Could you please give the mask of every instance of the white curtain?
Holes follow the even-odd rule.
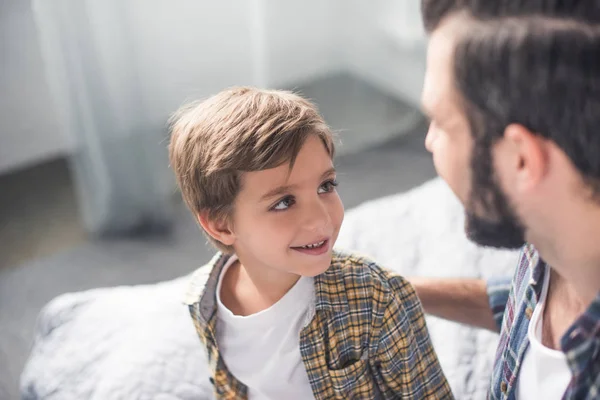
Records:
[[[242,2],[112,0],[36,0],[33,5],[48,79],[62,126],[74,142],[71,163],[84,224],[90,233],[103,235],[129,233],[166,228],[170,225],[175,187],[168,167],[166,122],[170,114],[187,100],[209,94],[231,84],[253,84],[252,57],[251,14],[235,10]],[[211,14],[224,13],[231,7],[230,18],[214,20]],[[239,34],[222,37],[218,31],[226,31],[233,26]]]
[[[170,225],[175,188],[168,166],[166,120],[185,101],[206,96],[231,85],[246,84],[268,87],[296,87],[314,79],[343,71],[411,104],[418,102],[424,55],[417,0],[307,0],[302,2],[285,0],[34,0],[33,5],[48,79],[63,128],[75,144],[72,156],[72,166],[84,221],[89,232],[101,234],[122,233]],[[340,114],[357,114],[355,109],[347,109]],[[342,120],[340,128],[353,132]]]

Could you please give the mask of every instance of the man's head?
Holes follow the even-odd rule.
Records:
[[[497,0],[493,1],[487,0],[421,0],[422,19],[426,30],[430,33],[434,31],[447,16],[458,11],[466,11],[475,18],[479,20],[491,20],[509,17],[527,17],[540,16],[564,19],[570,19],[584,21],[590,23],[600,23],[600,3],[594,0]]]
[[[211,242],[222,251],[236,254],[247,263],[257,263],[301,274],[312,274],[310,252],[320,254],[317,271],[329,265],[331,248],[337,237],[343,216],[343,207],[335,189],[335,173],[332,162],[334,147],[332,134],[313,104],[297,95],[287,92],[240,87],[224,91],[202,102],[186,106],[173,117],[171,126],[170,161],[185,201]],[[306,249],[315,243],[323,245],[314,249]]]
[[[432,1],[424,0],[422,4],[425,25],[430,33],[427,70],[422,103],[432,121],[425,144],[433,154],[436,168],[465,205],[467,234],[474,241],[484,245],[513,248],[521,245],[532,236],[552,235],[565,208],[574,213],[585,207],[597,207],[600,191],[600,137],[597,130],[600,125],[600,31],[595,23],[600,15],[600,7],[591,1],[572,2],[556,1],[521,2],[506,0],[493,2],[478,0]]]

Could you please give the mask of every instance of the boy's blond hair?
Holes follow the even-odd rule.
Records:
[[[241,172],[258,171],[276,167],[286,162],[293,166],[296,157],[308,135],[315,135],[321,139],[330,156],[334,155],[333,135],[314,105],[309,101],[291,92],[272,90],[264,90],[248,87],[235,87],[219,93],[203,101],[190,104],[181,108],[171,119],[171,138],[169,146],[170,165],[174,172],[184,200],[196,218],[202,212],[206,212],[210,220],[226,220],[231,214],[234,201],[241,188]],[[231,253],[233,249],[207,235],[209,241],[221,251]]]

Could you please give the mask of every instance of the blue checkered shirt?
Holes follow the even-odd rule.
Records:
[[[505,280],[489,281],[488,286],[490,306],[501,332],[488,399],[516,399],[516,385],[522,360],[529,344],[527,336],[528,325],[541,293],[545,274],[549,273],[549,268],[532,245],[526,245],[522,250],[519,262],[512,281]],[[562,399],[600,399],[600,293],[584,313],[580,316],[561,338],[560,347],[565,354],[572,374],[572,378]]]

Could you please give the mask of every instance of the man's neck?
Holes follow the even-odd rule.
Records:
[[[540,255],[545,262],[560,276],[571,290],[572,294],[577,297],[579,302],[587,307],[592,303],[600,291],[600,258],[597,262],[592,259],[583,259],[574,254],[570,257],[564,255],[556,256],[540,250]]]
[[[597,225],[590,223],[579,225],[575,230],[573,226],[565,226],[558,235],[532,238],[531,242],[539,252],[540,256],[561,278],[565,280],[568,286],[573,289],[573,293],[578,296],[581,303],[587,306],[594,300],[600,291],[600,239],[600,221]]]
[[[548,347],[559,350],[561,339],[569,328],[585,311],[587,307],[583,302],[575,288],[571,285],[555,271],[550,269],[549,285],[547,294],[546,303],[544,306],[542,332],[542,343]]]

